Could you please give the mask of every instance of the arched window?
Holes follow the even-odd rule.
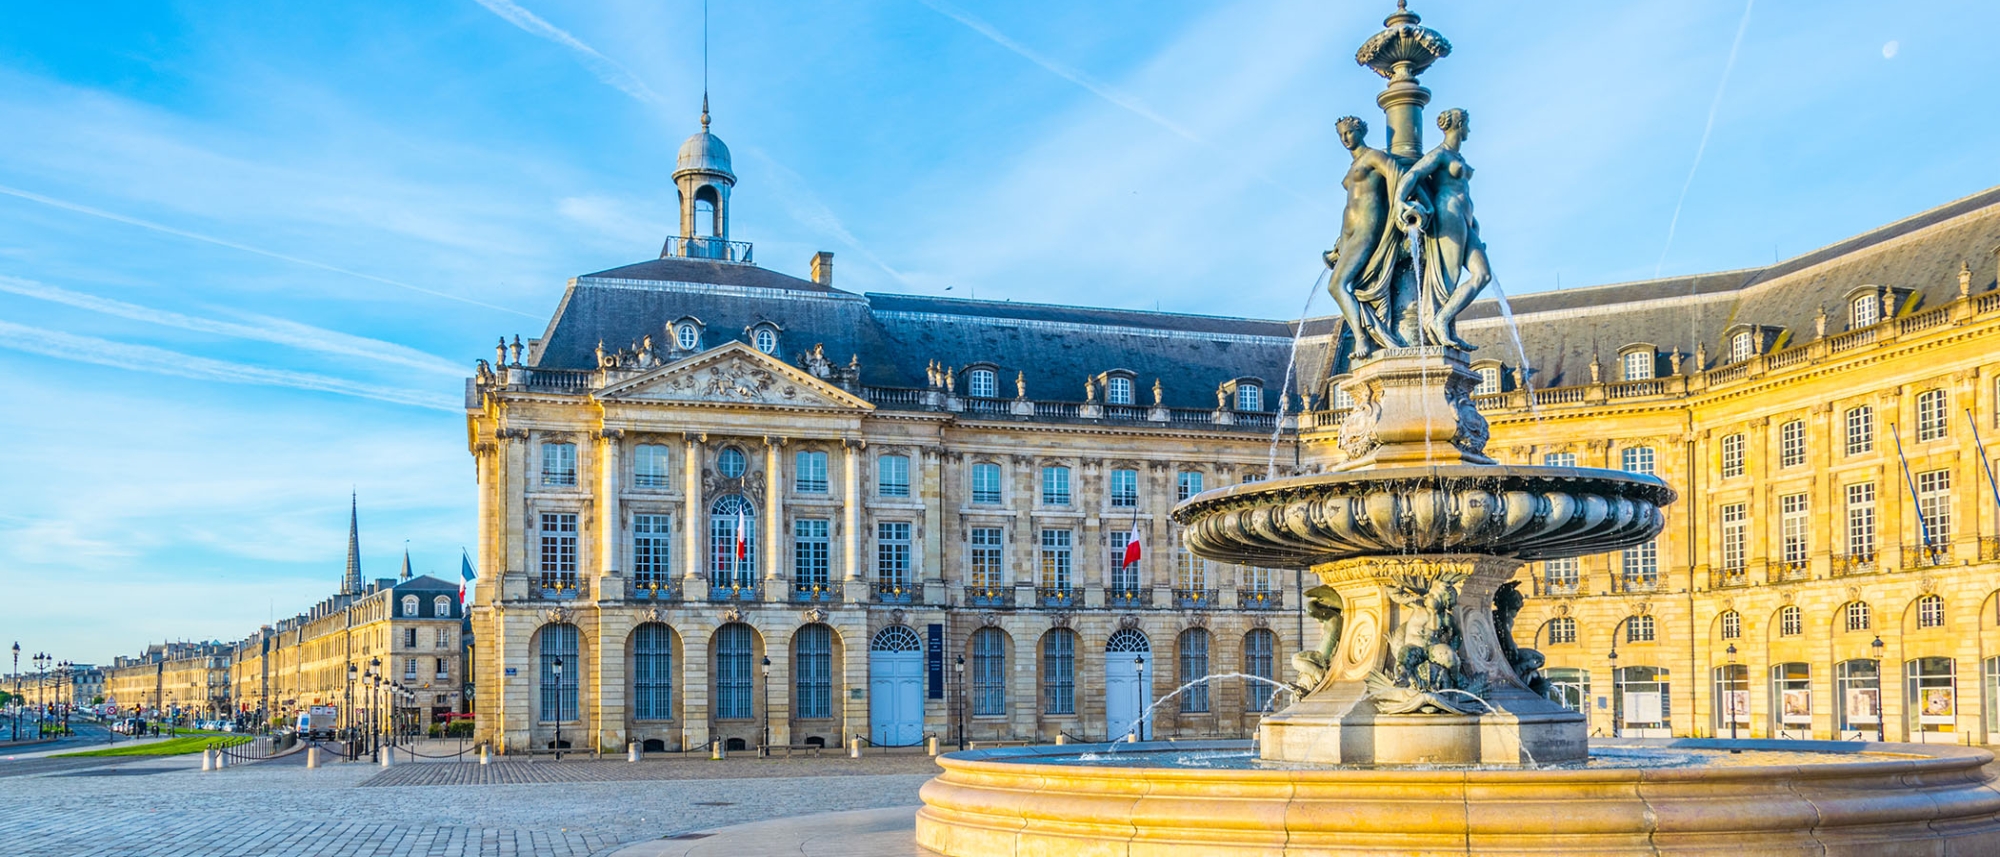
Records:
[[[1076,714],[1075,699],[1075,665],[1076,633],[1068,628],[1054,628],[1045,634],[1042,641],[1042,692],[1044,713],[1051,715],[1072,715]]]
[[[1742,635],[1741,615],[1733,610],[1723,612],[1720,616],[1720,634],[1722,639],[1729,640],[1740,639]]]
[[[440,618],[450,618],[451,614],[451,600],[450,596],[439,595],[433,599],[433,616]]]
[[[1918,627],[1922,629],[1937,628],[1943,627],[1945,623],[1945,604],[1942,598],[1934,594],[1927,594],[1918,599]]]
[[[1111,376],[1106,380],[1105,395],[1105,403],[1112,405],[1132,405],[1134,401],[1134,386],[1131,378],[1122,376]]]
[[[575,625],[559,623],[544,626],[539,633],[539,665],[540,693],[538,719],[545,724],[578,719],[578,678],[582,666],[579,662],[579,632]],[[559,675],[557,664],[558,659],[561,663]]]
[[[1857,328],[1866,327],[1877,323],[1880,319],[1880,300],[1872,293],[1855,298],[1851,304],[1851,328]]]
[[[776,354],[778,347],[778,338],[775,331],[767,327],[760,327],[755,330],[753,337],[755,349],[768,355]]]
[[[1650,349],[1628,351],[1622,355],[1622,368],[1625,382],[1654,379],[1655,374],[1656,352]]]
[[[1268,629],[1256,628],[1248,632],[1244,639],[1244,672],[1249,675],[1274,681],[1277,644],[1275,633]],[[1266,711],[1270,707],[1274,689],[1273,685],[1263,681],[1247,682],[1246,704],[1251,711]]]
[[[1183,686],[1201,679],[1209,674],[1210,635],[1205,629],[1191,627],[1180,635],[1178,643],[1179,667],[1180,680]],[[1189,687],[1181,694],[1180,711],[1184,713],[1207,713],[1210,709],[1208,682],[1203,682]]]
[[[1854,601],[1847,604],[1844,609],[1845,629],[1850,632],[1867,630],[1871,628],[1872,622],[1871,612],[1868,603],[1860,601]]]
[[[1802,609],[1796,606],[1788,605],[1780,609],[1779,616],[1779,628],[1780,636],[1789,637],[1802,635],[1803,631]]]
[[[733,479],[742,477],[747,469],[747,456],[738,448],[731,446],[721,450],[717,458],[717,469],[724,477]]]
[[[1235,409],[1239,411],[1254,412],[1262,410],[1262,386],[1253,382],[1240,382],[1236,388]]]
[[[800,719],[825,719],[833,716],[831,707],[832,691],[831,673],[833,631],[825,624],[815,623],[802,626],[794,637],[794,657],[796,717]]]
[[[994,398],[998,396],[998,375],[992,368],[973,368],[967,375],[967,394],[972,397],[985,398]]]
[[[1575,643],[1577,638],[1577,626],[1574,618],[1568,617],[1558,617],[1549,621],[1547,628],[1547,640],[1549,644],[1568,644]]]
[[[1006,636],[999,628],[985,627],[972,634],[971,683],[971,715],[976,716],[999,716],[1005,714],[1005,674]]]
[[[753,590],[757,579],[757,513],[747,499],[740,495],[726,495],[715,501],[710,510],[710,582],[713,587],[736,590]]]
[[[1630,643],[1651,642],[1655,640],[1655,626],[1654,617],[1647,615],[1639,615],[1628,618],[1626,626],[1626,641]]]
[[[654,621],[637,626],[633,635],[633,718],[639,720],[667,720],[672,718],[673,657],[673,632],[665,625]]]
[[[402,616],[407,617],[413,617],[417,616],[419,608],[419,597],[413,594],[409,594],[404,596],[401,600]]]
[[[697,236],[720,236],[716,219],[719,196],[715,188],[710,185],[704,185],[696,190],[694,210],[695,214],[693,234]]]
[[[1501,380],[1500,367],[1488,365],[1476,367],[1474,370],[1479,380],[1473,392],[1474,395],[1491,395],[1501,392]]]
[[[1135,629],[1126,628],[1115,632],[1107,639],[1106,648],[1106,653],[1150,653],[1150,642],[1144,633]]]
[[[1754,334],[1748,331],[1743,331],[1735,334],[1731,337],[1730,348],[1730,359],[1732,363],[1745,361],[1756,354]]]
[[[921,640],[915,631],[907,626],[898,624],[887,626],[878,631],[871,639],[870,651],[893,652],[919,652],[923,649]]]
[[[719,719],[751,719],[754,715],[752,700],[755,633],[750,626],[739,622],[726,624],[720,627],[716,634],[715,716]]]

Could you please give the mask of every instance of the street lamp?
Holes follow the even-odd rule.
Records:
[[[1877,724],[1877,740],[1879,744],[1885,741],[1885,733],[1886,707],[1884,703],[1882,687],[1882,677],[1884,672],[1882,666],[1883,655],[1885,644],[1877,632],[1870,645],[1875,657],[1877,668],[1877,710],[1876,714]]]
[[[71,661],[63,660],[58,665],[58,702],[61,707],[62,717],[61,734],[69,735],[69,720],[74,694],[74,665]],[[62,690],[66,682],[69,687],[69,693],[65,694]]]
[[[347,682],[341,715],[344,722],[344,736],[351,749],[354,739],[355,718],[353,708],[353,696],[354,686],[359,676],[359,669],[357,664],[349,662],[346,670]]]
[[[36,716],[37,734],[38,738],[44,737],[48,701],[47,686],[47,671],[52,659],[46,652],[34,654],[32,661],[38,673],[37,684],[37,699]]]
[[[1143,653],[1135,655],[1134,661],[1137,677],[1135,692],[1138,706],[1136,710],[1138,719],[1132,726],[1133,733],[1139,740],[1144,740],[1148,737],[1145,733],[1147,697],[1147,689],[1145,681],[1145,659]]]
[[[1614,698],[1622,698],[1622,690],[1617,665],[1618,655],[1616,647],[1616,640],[1619,629],[1623,624],[1623,619],[1614,627],[1611,646],[1608,656],[1613,687],[1612,687]],[[1614,708],[1611,712],[1613,738],[1620,737],[1620,712]]]
[[[368,705],[369,711],[369,727],[370,739],[376,748],[375,752],[379,752],[379,687],[383,677],[380,657],[372,657],[364,674],[369,678],[371,691]]]
[[[1738,730],[1736,705],[1737,699],[1733,686],[1735,675],[1733,668],[1736,664],[1737,648],[1733,642],[1727,646],[1726,652],[1729,668],[1726,673],[1727,701],[1725,712],[1729,720],[1732,740],[1736,740],[1738,736]]]
[[[770,753],[771,730],[770,725],[770,704],[771,694],[770,683],[771,661],[767,654],[761,658],[761,670],[764,686],[763,739],[762,755],[768,757]]]
[[[13,725],[10,736],[12,740],[19,741],[19,719],[21,707],[21,690],[19,664],[21,648],[17,640],[12,645],[14,681],[14,691],[13,698],[14,710]]]
[[[956,657],[955,668],[959,699],[958,746],[961,751],[966,750],[967,742],[966,711],[968,699],[968,690],[965,684],[965,659],[962,653]]]
[[[562,703],[562,682],[561,677],[564,664],[561,656],[556,656],[552,662],[552,669],[555,682],[555,700],[556,704],[554,752],[556,761],[560,761],[562,748],[561,725],[563,716]]]

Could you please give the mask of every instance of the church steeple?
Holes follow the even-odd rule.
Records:
[[[406,544],[400,575],[401,581],[408,581],[412,579],[413,573],[409,552]]]
[[[346,570],[340,594],[351,596],[360,594],[362,589],[358,537],[358,497],[351,494],[350,526]]]
[[[661,257],[677,256],[732,261],[748,261],[747,250],[739,251],[729,243],[730,194],[736,179],[733,173],[730,152],[723,142],[709,131],[711,119],[708,98],[704,92],[700,117],[701,129],[686,140],[679,150],[673,179],[678,189],[680,213],[679,237],[668,240]]]

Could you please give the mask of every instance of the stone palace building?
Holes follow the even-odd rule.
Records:
[[[1249,735],[1300,648],[1319,642],[1299,603],[1299,572],[1208,564],[1182,550],[1168,511],[1192,493],[1337,462],[1336,430],[1347,403],[1326,393],[1346,364],[1336,325],[850,292],[834,288],[831,254],[816,254],[804,280],[755,265],[751,244],[730,240],[730,156],[705,119],[678,155],[681,226],[657,258],[572,279],[541,336],[505,342],[466,385],[468,439],[479,487],[478,587],[470,610],[479,737],[510,753],[572,747],[669,749],[867,742],[1109,740],[1136,728],[1155,738]],[[1598,733],[1783,735],[1985,742],[2000,725],[2000,631],[1994,505],[1979,441],[1999,427],[2000,293],[1993,291],[2000,191],[1988,192],[1766,268],[1521,296],[1512,303],[1519,344],[1490,300],[1461,316],[1483,382],[1477,398],[1502,461],[1620,468],[1657,474],[1680,492],[1658,543],[1618,554],[1524,567],[1534,596],[1516,626],[1521,643],[1544,651],[1561,701],[1589,712]],[[1295,333],[1300,336],[1297,387],[1285,384]],[[1232,674],[1167,698],[1187,680]],[[1142,559],[1121,561],[1135,530]]]

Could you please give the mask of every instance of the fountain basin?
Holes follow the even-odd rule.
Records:
[[[1253,762],[1248,742],[1194,742],[1006,748],[946,754],[938,759],[945,772],[924,786],[916,831],[919,845],[950,857],[1028,854],[1223,855],[1592,854],[1931,855],[2000,853],[2000,793],[1982,768],[1994,758],[1985,750],[1946,746],[1831,742],[1616,739],[1592,743],[1599,756],[1697,755],[1684,764],[1599,764],[1533,769],[1324,767]],[[1161,752],[1192,758],[1242,757],[1242,766],[1172,766],[1144,757]],[[1768,755],[1730,756],[1732,748]]]
[[[1213,560],[1265,567],[1306,568],[1341,558],[1406,554],[1484,554],[1526,560],[1557,559],[1622,549],[1656,538],[1665,521],[1659,508],[1675,500],[1675,492],[1656,477],[1603,469],[1504,465],[1443,465],[1316,474],[1250,483],[1207,491],[1177,506],[1173,513],[1191,550]]]

